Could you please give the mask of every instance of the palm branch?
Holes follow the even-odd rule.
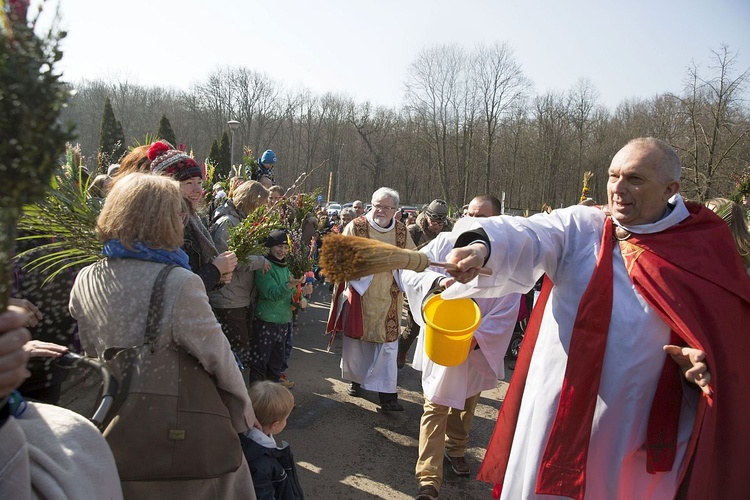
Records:
[[[101,258],[101,245],[95,232],[96,220],[102,208],[102,200],[87,197],[87,183],[83,179],[79,170],[75,175],[67,166],[63,166],[52,180],[52,188],[39,203],[24,206],[22,215],[18,223],[18,228],[22,235],[17,240],[33,244],[33,247],[19,253],[15,258],[25,262],[25,268],[42,272],[48,275],[46,282],[67,269],[80,267],[92,263]]]

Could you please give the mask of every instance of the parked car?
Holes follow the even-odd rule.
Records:
[[[410,213],[415,215],[415,217],[418,213],[418,210],[416,206],[410,205],[401,205],[400,209],[408,214]]]
[[[335,214],[338,215],[342,208],[341,204],[331,202],[333,203],[328,203],[327,210],[328,214],[331,215]]]

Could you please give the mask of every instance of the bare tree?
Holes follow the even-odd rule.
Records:
[[[456,45],[432,47],[419,53],[415,61],[409,66],[406,87],[407,101],[419,117],[425,121],[426,126],[423,130],[428,134],[428,143],[434,152],[441,195],[446,200],[452,199],[451,192],[451,180],[448,155],[451,128],[454,123],[456,104],[461,91],[465,57],[464,51]]]
[[[689,140],[676,145],[687,157],[683,165],[687,175],[683,176],[687,183],[686,190],[702,201],[711,198],[716,192],[715,184],[719,181],[726,192],[731,184],[727,174],[721,177],[721,173],[736,172],[747,165],[749,158],[734,156],[739,147],[749,137],[750,127],[747,116],[742,113],[746,100],[746,86],[750,71],[750,67],[739,73],[734,72],[738,54],[730,52],[728,46],[724,45],[717,51],[712,50],[713,62],[708,68],[714,73],[707,77],[701,75],[698,67],[694,62],[688,73],[685,96],[677,98],[683,107],[690,128]]]
[[[479,102],[484,123],[485,147],[484,192],[489,193],[492,170],[493,150],[497,135],[497,130],[503,116],[507,114],[522,99],[529,86],[529,82],[523,73],[520,65],[515,59],[512,48],[505,43],[497,43],[491,46],[479,45],[471,58],[471,72],[478,95]]]

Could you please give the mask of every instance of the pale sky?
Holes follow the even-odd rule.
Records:
[[[187,89],[216,68],[241,66],[262,72],[287,88],[346,94],[359,101],[398,107],[402,102],[407,68],[421,50],[436,45],[456,43],[469,51],[478,43],[508,42],[527,76],[535,83],[534,92],[566,91],[580,78],[588,78],[600,93],[600,103],[612,108],[628,97],[649,98],[664,91],[681,92],[688,67],[694,61],[704,68],[710,63],[711,49],[720,50],[722,42],[739,53],[737,70],[750,68],[750,0],[430,0],[264,0],[131,0],[125,1],[59,0],[62,27],[69,33],[63,44],[64,56],[60,66],[67,81],[98,78]]]

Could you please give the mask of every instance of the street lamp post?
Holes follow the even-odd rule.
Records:
[[[337,199],[341,200],[342,198],[339,190],[340,186],[340,165],[342,150],[346,143],[341,143],[338,155],[336,167],[336,195]],[[343,201],[340,202],[343,203]]]
[[[229,120],[227,123],[230,129],[231,137],[231,147],[230,160],[231,164],[230,169],[234,169],[234,131],[240,126],[240,122],[235,120]]]

